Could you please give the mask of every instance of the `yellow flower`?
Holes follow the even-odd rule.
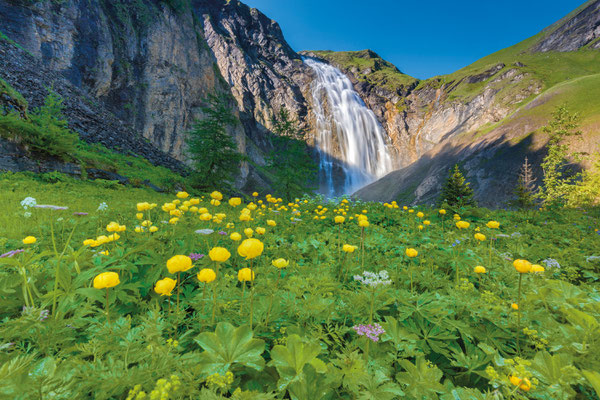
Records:
[[[273,227],[275,227],[277,225],[275,221],[273,220],[267,220],[267,225]]]
[[[537,264],[535,264],[531,266],[531,272],[536,273],[544,272],[545,270],[546,269],[542,266]]]
[[[210,197],[215,200],[222,200],[223,196],[220,192],[216,191],[215,191],[210,194]]]
[[[216,278],[216,274],[214,270],[209,268],[207,268],[200,270],[200,271],[197,275],[197,279],[201,282],[205,283],[209,283],[215,280]]]
[[[359,220],[359,227],[368,227],[369,225],[369,221],[367,220]]]
[[[423,223],[423,224],[427,226],[431,224],[432,223],[428,220],[424,220]]]
[[[530,380],[526,378],[522,379],[514,376],[510,376],[509,379],[511,383],[515,386],[518,386],[521,390],[525,391],[529,391],[531,389],[531,385]]]
[[[238,271],[238,279],[240,282],[253,281],[255,277],[255,273],[249,268],[244,268]]]
[[[513,304],[512,302],[511,307],[513,310],[518,310],[519,308],[518,304],[514,303]]]
[[[141,203],[137,203],[136,208],[137,206],[137,211],[141,211],[140,212],[148,210],[152,207],[151,206],[148,202],[143,202]]]
[[[532,264],[529,261],[521,259],[518,259],[514,260],[513,265],[518,272],[521,273],[526,273],[530,272],[532,268]]]
[[[162,296],[171,296],[172,292],[176,285],[177,281],[173,279],[169,278],[164,278],[164,279],[157,281],[154,288],[154,291],[158,294]]]
[[[149,231],[152,233],[154,233],[158,231],[158,227],[154,226],[153,226],[149,228]]]
[[[480,241],[484,241],[486,240],[486,236],[480,233],[476,233],[474,236],[475,239]]]
[[[143,227],[147,227],[152,225],[152,222],[148,220],[146,220],[141,223],[141,224]]]
[[[230,235],[230,239],[234,241],[238,241],[242,239],[242,237],[239,233],[235,232],[234,232]]]
[[[137,233],[141,233],[143,232],[143,228],[139,226],[138,226],[134,228],[134,231]]]
[[[357,246],[350,245],[348,244],[344,244],[342,248],[344,252],[349,253],[353,253],[357,248]]]
[[[260,235],[264,235],[266,233],[266,229],[262,227],[257,227],[256,229],[256,233]]]
[[[405,252],[408,257],[411,258],[417,257],[418,253],[418,251],[413,248],[407,248]]]
[[[183,191],[182,192],[178,192],[176,195],[176,197],[180,199],[184,199],[188,197],[190,195],[187,192]]]
[[[337,224],[342,224],[345,220],[346,219],[342,216],[337,216],[334,218],[334,222]]]
[[[32,244],[36,243],[37,239],[33,236],[27,236],[27,237],[23,239],[23,243],[26,244]]]
[[[458,221],[456,224],[456,226],[460,229],[467,229],[470,225],[471,224],[465,221]]]
[[[106,230],[109,232],[114,232],[118,231],[120,225],[117,223],[113,221],[114,222],[110,222],[106,227]]]
[[[419,230],[423,230],[424,229],[423,225],[419,225],[418,228]]]
[[[230,206],[235,207],[241,205],[241,198],[237,197],[232,197],[234,198],[230,198],[228,202]]]
[[[222,247],[213,247],[209,252],[209,256],[212,261],[220,262],[224,262],[228,260],[230,258],[231,254],[228,250]]]
[[[213,198],[210,202],[211,205],[216,206],[218,206],[222,203],[218,200],[214,199]]]
[[[486,267],[481,266],[477,266],[474,268],[474,272],[477,274],[485,274],[487,272],[485,268]]]
[[[246,258],[248,260],[257,257],[261,255],[264,249],[264,244],[260,240],[256,239],[246,239],[239,245],[238,250],[239,255]]]
[[[424,213],[422,212],[418,212],[417,215],[418,218],[422,218],[424,217]]]
[[[86,246],[91,245],[96,241],[93,239],[87,239],[83,241],[83,245]]]
[[[180,218],[174,217],[169,220],[169,224],[173,225],[178,224],[176,223],[180,220],[178,219]]]
[[[136,213],[136,218],[139,220],[143,219],[143,213],[139,212],[141,213]]]
[[[171,274],[175,274],[174,273],[186,271],[192,268],[192,261],[190,257],[183,255],[176,255],[172,257],[167,261],[167,268]]]
[[[119,276],[116,272],[104,272],[96,276],[93,281],[93,287],[97,289],[102,289],[114,287],[120,283]]]
[[[495,229],[499,228],[500,224],[496,221],[489,221],[486,225],[487,227],[491,229]]]
[[[408,207],[407,206],[403,206],[403,210],[406,210],[404,211],[408,210]]]
[[[439,212],[440,215],[444,215],[446,214],[446,210],[444,209],[440,209]]]
[[[280,269],[287,267],[289,265],[289,261],[284,259],[285,258],[280,258],[272,261],[272,265]]]
[[[109,255],[109,251],[107,250],[100,252],[99,254],[107,256]]]
[[[252,237],[254,232],[252,228],[248,228],[244,229],[244,234],[249,238],[251,238]]]
[[[410,213],[414,213],[414,209],[409,209],[408,212]]]
[[[200,220],[205,221],[211,221],[213,217],[212,216],[210,213],[204,212],[206,213],[202,213],[199,217]]]
[[[190,205],[194,206],[199,204],[200,203],[200,199],[196,198],[193,198],[189,200],[190,204]]]
[[[259,195],[258,192],[253,192],[252,195],[253,197],[257,197]]]

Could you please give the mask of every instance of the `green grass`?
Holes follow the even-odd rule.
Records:
[[[0,78],[0,94],[6,94],[11,98],[19,105],[20,105],[23,110],[27,110],[28,103],[20,93],[16,90],[9,84],[7,82]]]
[[[173,224],[162,223],[173,217],[160,206],[176,198],[146,190],[71,180],[50,185],[26,174],[0,174],[0,229],[0,253],[23,249],[22,253],[0,259],[0,362],[2,373],[1,397],[15,399],[55,398],[60,399],[142,399],[130,393],[144,391],[147,398],[192,399],[285,399],[311,400],[342,399],[465,399],[518,398],[578,400],[598,400],[593,379],[600,366],[600,354],[595,350],[600,336],[600,234],[600,209],[559,209],[522,212],[478,208],[457,210],[470,227],[458,230],[450,209],[444,220],[436,209],[421,207],[408,211],[379,203],[324,201],[312,198],[289,205],[270,203],[264,198],[233,208],[225,197],[220,205],[198,198],[198,205],[214,215],[224,213],[222,221],[203,221],[180,200],[181,217]],[[251,227],[262,244],[260,254],[249,260],[238,254],[239,243],[228,235]],[[231,254],[218,264],[207,256],[194,261],[190,268],[177,273],[167,261],[176,255],[207,254],[217,246]],[[512,263],[517,257],[547,267],[543,272],[519,274]],[[384,331],[376,342],[359,335],[355,326],[377,323]],[[66,210],[23,209],[20,202],[29,195],[41,203],[70,207]],[[110,289],[94,288],[94,277],[107,272],[119,275],[119,283]],[[158,280],[177,279],[180,287],[161,297],[155,290]],[[115,241],[103,241],[110,221],[126,227]],[[250,284],[239,282],[238,273],[243,268],[254,268],[256,279]],[[520,391],[508,377],[527,378],[533,384],[529,392]],[[371,286],[359,280],[364,271],[380,274],[379,284]],[[159,206],[138,217],[137,202],[155,202]],[[213,268],[216,279],[208,284],[198,280],[200,271]],[[134,232],[144,219],[152,222],[158,232]],[[358,213],[368,217],[370,225],[363,230],[357,225]],[[351,254],[340,251],[339,244],[358,246]],[[254,219],[241,223],[244,206]],[[286,259],[284,269],[275,268],[274,259]],[[28,234],[38,238],[34,244],[22,243]],[[499,221],[499,229],[487,228],[488,220]],[[486,275],[476,275],[474,267],[485,266]],[[408,247],[417,250],[416,258],[406,257]],[[100,201],[108,203],[107,211],[97,211]],[[346,219],[338,226],[333,219],[344,215]],[[198,229],[215,230],[205,235],[194,232]],[[476,232],[485,235],[482,243],[475,239]],[[265,235],[257,235],[258,227],[266,228]],[[87,216],[75,216],[72,212],[89,212]],[[510,306],[518,302],[519,312]]]
[[[369,50],[363,50],[361,51],[333,52],[334,51],[313,51],[317,56],[329,61],[337,64],[346,70],[351,70],[355,67],[358,71],[356,74],[357,79],[365,81],[375,85],[380,86],[394,92],[400,90],[404,89],[416,83],[417,79],[403,73],[395,66],[389,62],[384,60],[375,53]],[[364,70],[371,70],[371,72],[364,74]]]

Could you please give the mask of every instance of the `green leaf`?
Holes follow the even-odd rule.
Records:
[[[276,368],[281,378],[279,384],[280,390],[288,386],[291,382],[300,378],[305,365],[311,364],[317,373],[322,373],[326,372],[327,368],[324,362],[316,357],[321,353],[321,345],[304,341],[300,336],[294,334],[288,337],[286,346],[276,345],[271,352],[272,361],[268,364]]]
[[[200,356],[200,360],[202,371],[208,374],[218,373],[224,375],[234,363],[258,370],[262,370],[265,364],[264,360],[261,356],[265,348],[265,341],[253,338],[253,332],[248,325],[235,328],[231,324],[222,322],[217,325],[215,332],[203,332],[194,340],[205,350]]]
[[[600,373],[595,371],[585,370],[581,371],[584,376],[590,383],[596,392],[596,393],[600,398]]]

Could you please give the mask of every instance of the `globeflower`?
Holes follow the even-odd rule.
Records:
[[[209,252],[209,256],[212,261],[219,262],[224,262],[228,260],[230,258],[231,254],[228,250],[222,247],[213,247]]]
[[[237,197],[232,197],[234,198],[230,198],[228,202],[230,206],[235,207],[241,205],[241,198]]]
[[[531,266],[531,272],[536,273],[540,273],[545,271],[545,268],[543,266],[536,264],[535,264]]]
[[[521,273],[526,273],[530,272],[532,268],[532,264],[529,261],[521,259],[518,259],[514,260],[513,265],[518,272]]]
[[[209,283],[215,280],[216,278],[216,274],[214,270],[209,268],[207,268],[200,270],[200,271],[197,275],[197,279],[201,282],[205,283]]]
[[[489,221],[486,225],[487,227],[491,229],[495,229],[499,228],[499,222],[495,221]]]
[[[164,279],[157,281],[155,285],[154,291],[158,294],[162,296],[171,296],[172,292],[176,285],[177,281],[173,279],[169,278],[164,278]]]
[[[289,265],[289,261],[284,259],[285,258],[279,258],[277,259],[272,261],[272,265],[279,269],[281,269],[286,267]]]
[[[176,255],[172,257],[167,261],[167,268],[171,274],[187,271],[192,268],[192,261],[190,257],[183,255]]]
[[[223,195],[219,192],[217,191],[213,191],[210,195],[211,198],[219,201],[223,199]]]
[[[446,210],[444,209],[440,209],[439,212],[440,215],[444,215],[446,214]]]
[[[116,286],[120,283],[119,276],[116,272],[104,272],[96,276],[93,281],[93,287],[97,289],[107,289]]]
[[[456,226],[460,229],[467,229],[470,225],[471,224],[465,221],[458,221],[456,224]]]
[[[349,253],[353,253],[358,247],[353,245],[345,244],[344,244],[342,248],[344,252]]]
[[[180,199],[184,199],[188,197],[190,195],[187,192],[183,191],[176,193],[176,197]]]
[[[242,268],[242,269],[238,271],[238,280],[241,282],[253,281],[255,277],[255,275],[253,271],[249,268]]]
[[[244,257],[248,260],[259,256],[263,253],[264,245],[259,239],[245,239],[239,246],[238,249],[238,254],[243,257]]]
[[[266,233],[266,229],[262,227],[257,227],[256,229],[256,233],[260,235],[264,235]]]
[[[515,386],[518,386],[521,390],[525,391],[529,391],[531,388],[531,383],[528,378],[524,378],[522,379],[511,375],[509,378],[510,382]]]
[[[24,238],[22,242],[25,244],[32,244],[36,243],[37,239],[33,236],[28,236]]]
[[[405,252],[406,255],[410,258],[412,258],[417,257],[418,253],[418,251],[413,248],[407,248]]]
[[[273,220],[267,220],[267,225],[273,227],[275,227],[277,225],[275,221]]]
[[[364,228],[369,226],[369,221],[367,220],[359,220],[359,227],[363,227]]]
[[[254,230],[251,228],[248,228],[244,229],[244,234],[249,238],[251,238],[253,236]]]
[[[486,240],[486,236],[480,233],[476,233],[474,236],[475,239],[479,241],[484,241]]]
[[[485,274],[486,272],[486,271],[485,267],[481,266],[477,266],[474,268],[474,272],[477,274]]]
[[[341,224],[344,223],[345,219],[343,216],[337,216],[334,218],[334,222],[337,224]]]
[[[424,217],[424,213],[423,212],[419,212],[416,214],[418,218],[422,218]]]

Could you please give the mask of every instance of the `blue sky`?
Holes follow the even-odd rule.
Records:
[[[453,72],[487,55],[532,36],[583,4],[584,0],[505,0],[501,1],[479,0],[432,1],[376,0],[241,0],[251,7],[255,7],[279,23],[288,42],[296,50],[353,50],[372,49],[406,73],[420,79]]]

